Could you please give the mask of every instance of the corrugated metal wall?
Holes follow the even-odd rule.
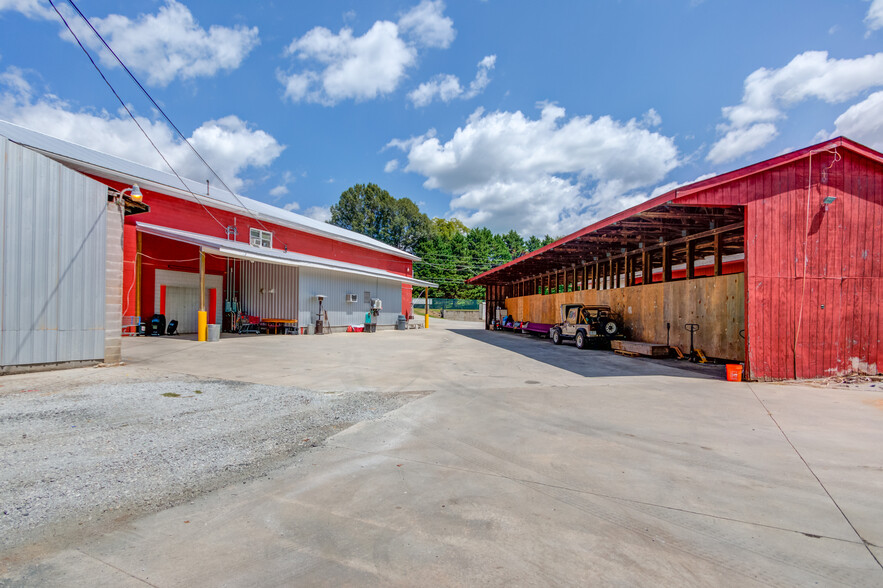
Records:
[[[883,283],[883,165],[841,147],[841,160],[832,164],[835,156],[826,152],[813,154],[811,189],[807,190],[810,179],[808,158],[679,200],[678,203],[699,203],[707,205],[745,205],[747,335],[749,376],[759,379],[780,379],[821,377],[859,371],[877,373],[883,368],[883,321],[880,316]],[[827,210],[822,202],[826,196],[837,197]],[[829,166],[825,184],[821,181],[822,169]]]
[[[239,277],[239,295],[242,309],[249,314],[264,318],[293,319],[298,318],[298,268],[276,264],[237,262]]]
[[[383,310],[374,322],[380,325],[394,325],[401,310],[402,295],[400,283],[345,273],[320,270],[309,268],[300,268],[299,324],[303,326],[314,323],[318,309],[317,293],[327,296],[322,307],[328,314],[328,322],[333,329],[352,325],[364,324],[365,314],[370,308],[369,300],[365,300],[365,292],[369,293],[369,298],[381,298],[383,305]],[[357,294],[358,302],[346,303],[346,294]]]
[[[105,252],[107,187],[51,160],[0,137],[0,225],[3,229],[0,239],[0,366],[7,366],[103,359],[105,334]]]

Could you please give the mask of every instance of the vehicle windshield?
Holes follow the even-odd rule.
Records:
[[[582,323],[589,323],[598,316],[598,310],[594,309],[585,309],[585,307],[582,311]]]

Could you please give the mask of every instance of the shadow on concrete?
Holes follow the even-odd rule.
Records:
[[[620,356],[609,350],[595,349],[579,350],[569,341],[557,347],[548,339],[512,332],[452,328],[450,332],[522,355],[528,358],[587,377],[666,376],[721,380],[726,380],[726,369],[724,365],[704,364],[694,364],[683,360]]]

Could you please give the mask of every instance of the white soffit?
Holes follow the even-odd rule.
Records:
[[[255,247],[249,244],[206,235],[139,222],[136,222],[136,228],[140,232],[154,235],[199,246],[204,252],[223,257],[228,257],[265,263],[313,268],[378,278],[421,287],[437,287],[437,284],[375,268],[308,255],[275,249]]]

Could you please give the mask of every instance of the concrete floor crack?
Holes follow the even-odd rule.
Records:
[[[125,575],[133,579],[153,588],[160,588],[156,585],[151,583],[144,579],[134,575],[128,572],[93,555],[86,552],[81,549],[77,549],[76,551],[91,559],[92,559]]]
[[[824,484],[791,440],[758,394],[749,383],[748,386],[754,396],[796,454],[843,517],[877,565],[883,572],[883,564],[870,548],[870,543],[863,537]]]

